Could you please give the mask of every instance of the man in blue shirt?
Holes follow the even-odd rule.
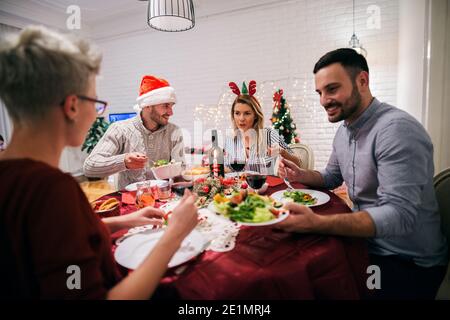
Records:
[[[280,176],[314,187],[335,188],[346,182],[354,208],[353,213],[323,216],[315,214],[310,208],[294,204],[289,204],[291,215],[277,226],[288,231],[310,232],[367,238],[371,263],[379,266],[381,271],[381,290],[376,290],[375,296],[385,298],[434,298],[446,271],[448,249],[446,240],[440,229],[440,218],[433,186],[433,148],[430,138],[422,125],[407,113],[388,104],[382,103],[372,96],[369,87],[369,69],[365,58],[351,49],[338,49],[325,54],[314,66],[316,92],[320,95],[320,102],[326,111],[330,122],[344,121],[337,131],[333,144],[333,150],[326,168],[322,171],[304,170],[285,159],[281,160],[279,171]]]

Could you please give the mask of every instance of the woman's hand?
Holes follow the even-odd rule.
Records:
[[[164,211],[151,207],[146,207],[132,213],[120,216],[114,217],[103,218],[102,220],[104,224],[108,227],[111,233],[124,229],[127,229],[140,226],[149,224],[159,226],[163,224]]]
[[[162,225],[165,212],[163,210],[151,207],[145,207],[134,212],[127,215],[121,216],[127,221],[125,221],[130,228],[150,224],[159,226]]]
[[[163,235],[153,249],[139,267],[131,273],[123,280],[108,292],[108,299],[148,299],[158,286],[170,260],[178,249],[184,239],[191,231],[196,226],[198,217],[197,212],[197,208],[195,205],[195,197],[187,188],[179,205],[174,209],[168,224],[168,226]],[[150,208],[144,213],[155,213],[157,209]]]
[[[166,232],[167,236],[174,237],[181,241],[188,235],[197,224],[198,220],[198,210],[195,204],[196,199],[195,195],[191,193],[188,189],[185,189],[184,195],[179,204],[175,208],[172,213],[168,222],[168,227]]]

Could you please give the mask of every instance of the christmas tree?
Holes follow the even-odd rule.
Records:
[[[88,132],[87,136],[84,142],[82,147],[82,151],[87,150],[87,153],[90,153],[104,134],[109,126],[109,123],[106,122],[103,117],[97,117],[97,118]]]
[[[296,131],[296,126],[291,116],[289,108],[283,95],[283,91],[284,90],[280,89],[274,93],[273,100],[275,103],[273,109],[272,120],[272,127],[279,132],[280,136],[284,138],[285,143],[290,144],[299,142]]]

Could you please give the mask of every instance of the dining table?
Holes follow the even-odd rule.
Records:
[[[180,266],[169,268],[161,280],[152,299],[215,300],[236,300],[247,299],[278,300],[282,299],[299,300],[325,299],[330,300],[355,300],[364,298],[368,292],[366,282],[368,277],[367,270],[369,263],[367,247],[365,239],[312,233],[303,233],[287,232],[277,229],[276,225],[260,226],[243,226],[239,230],[233,250],[222,252],[206,250]],[[328,190],[316,189],[329,195],[330,200],[322,205],[310,208],[316,213],[322,215],[349,213],[351,210],[343,200]],[[265,194],[269,195],[287,188],[282,179],[270,175],[267,179],[268,188]],[[121,202],[120,215],[131,213],[137,209],[133,203],[128,204]],[[126,229],[112,234],[112,252],[117,248],[115,241],[124,235]],[[127,191],[123,190],[103,196],[101,199],[115,197],[120,200]],[[308,187],[299,183],[292,183],[295,188],[308,189]],[[125,274],[131,271],[117,264],[120,271]],[[157,201],[156,208],[162,204]]]

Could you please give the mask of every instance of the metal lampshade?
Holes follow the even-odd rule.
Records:
[[[189,30],[194,27],[195,23],[194,6],[192,0],[149,0],[148,11],[148,25],[157,30],[169,32],[176,32]]]

